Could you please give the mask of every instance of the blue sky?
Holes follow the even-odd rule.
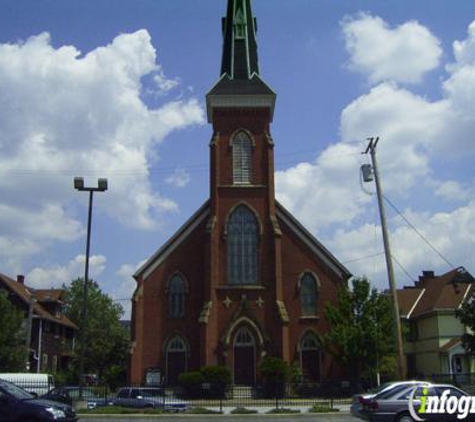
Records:
[[[208,143],[212,133],[204,111],[204,96],[219,76],[221,49],[221,17],[225,14],[226,0],[152,0],[118,1],[0,0],[0,271],[8,275],[26,274],[27,283],[35,287],[57,287],[83,274],[87,196],[72,189],[73,176],[84,176],[90,185],[100,177],[108,177],[110,190],[95,197],[91,267],[94,278],[116,299],[129,299],[135,285],[131,274],[208,198]],[[378,153],[386,196],[432,244],[446,260],[442,259],[387,205],[398,285],[409,284],[423,270],[433,269],[439,274],[461,265],[474,273],[475,221],[475,139],[475,15],[471,1],[378,1],[254,0],[253,5],[257,19],[261,75],[278,94],[272,133],[275,141],[277,197],[356,275],[367,275],[378,288],[387,287],[376,199],[361,188],[358,167],[368,159],[360,154],[368,136],[381,136]]]

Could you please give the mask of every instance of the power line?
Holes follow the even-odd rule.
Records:
[[[410,274],[405,268],[398,260],[394,255],[393,253],[392,256],[392,257],[398,266],[405,274],[411,281],[415,281],[415,278],[410,275]]]
[[[387,197],[383,195],[385,200],[396,212],[406,223],[434,252],[446,263],[452,268],[456,268],[455,267],[430,241],[412,224],[394,204]]]
[[[377,253],[361,257],[349,260],[342,262],[342,264],[346,264],[363,260],[368,259],[379,256],[384,255],[384,252],[381,252]]]

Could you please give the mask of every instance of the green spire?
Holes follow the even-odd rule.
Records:
[[[257,23],[252,13],[251,0],[228,0],[227,16],[223,20],[223,35],[224,39],[221,71],[221,75],[226,74],[232,79],[250,79],[254,73],[259,74],[257,51],[257,43],[256,39]]]

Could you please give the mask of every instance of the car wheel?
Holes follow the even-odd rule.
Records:
[[[414,422],[414,420],[411,416],[407,414],[404,414],[398,417],[397,422]]]

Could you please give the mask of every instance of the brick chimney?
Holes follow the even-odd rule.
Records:
[[[25,276],[20,274],[18,275],[17,276],[17,282],[21,284],[24,284],[25,278]]]

